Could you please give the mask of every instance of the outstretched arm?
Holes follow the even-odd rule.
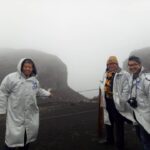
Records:
[[[51,97],[52,95],[51,90],[50,89],[46,90],[40,87],[40,84],[38,82],[38,89],[37,96],[42,97]]]
[[[43,97],[41,96],[45,97],[43,96],[47,97],[50,96],[51,97],[52,96],[51,92],[42,88],[39,88],[38,93],[37,95]]]

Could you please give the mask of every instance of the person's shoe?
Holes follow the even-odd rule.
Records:
[[[102,145],[114,145],[114,142],[105,140],[99,140],[98,143]]]

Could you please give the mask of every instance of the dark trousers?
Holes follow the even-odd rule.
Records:
[[[134,125],[134,126],[136,133],[137,136],[140,142],[141,142],[140,127],[137,123],[137,125]]]
[[[136,129],[136,133],[140,141],[143,146],[143,149],[146,150],[150,150],[150,134],[144,129],[142,125],[141,126],[137,119],[134,112],[133,111],[133,115],[138,124],[137,126],[136,124],[136,128],[134,129]]]
[[[123,150],[124,148],[124,123],[126,119],[118,112],[112,99],[108,99],[110,100],[106,100],[106,108],[108,112],[110,121],[111,123],[111,125],[106,125],[106,134],[108,143],[112,143],[111,144],[115,142],[118,150]]]
[[[114,143],[114,142],[116,138],[116,145],[119,150],[123,150],[124,146],[124,123],[123,119],[120,118],[119,120],[115,120],[111,121],[111,125],[106,125],[106,129],[107,141],[112,144]],[[114,135],[115,133],[115,137]]]
[[[143,146],[144,150],[150,150],[150,134],[140,125],[139,124],[140,136],[141,142]]]
[[[15,147],[11,148],[13,147],[8,147],[5,143],[5,147],[4,150],[28,150],[29,148],[29,144],[26,144],[27,139],[27,135],[25,131],[24,138],[24,146],[22,147],[17,147],[19,148]]]

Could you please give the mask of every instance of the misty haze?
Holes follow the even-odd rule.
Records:
[[[38,72],[38,78],[42,87],[46,89],[51,88],[54,92],[55,97],[49,98],[38,98],[38,103],[40,110],[40,126],[39,137],[37,141],[31,145],[31,150],[97,150],[101,149],[112,150],[116,148],[112,147],[105,147],[98,145],[99,135],[98,131],[99,123],[99,92],[100,82],[106,69],[106,63],[109,56],[116,56],[119,62],[119,66],[127,70],[127,60],[130,55],[135,55],[140,57],[143,63],[144,67],[150,69],[150,17],[150,0],[91,0],[41,0],[1,0],[0,7],[0,69],[0,82],[8,74],[16,71],[17,64],[21,58],[32,58],[35,62]],[[140,150],[141,146],[131,126],[126,125],[125,138],[127,149],[133,149]],[[0,150],[4,146],[5,128],[6,116],[0,117]]]
[[[25,49],[33,49],[46,52],[57,56],[67,65],[68,73],[68,85],[76,91],[81,91],[89,89],[97,89],[99,86],[99,82],[103,75],[106,65],[107,58],[111,55],[115,55],[118,57],[121,67],[124,60],[129,57],[130,52],[137,49],[141,49],[145,47],[149,47],[150,32],[149,28],[150,24],[149,17],[149,11],[150,2],[147,0],[125,0],[121,1],[117,0],[87,0],[89,1],[81,0],[74,1],[66,0],[21,0],[23,1],[15,0],[6,0],[1,3],[0,8],[1,11],[0,16],[1,20],[0,35],[0,43],[1,51],[6,48],[16,49],[20,50]],[[92,97],[98,95],[98,91],[81,93],[88,97]]]

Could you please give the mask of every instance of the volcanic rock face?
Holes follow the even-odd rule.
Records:
[[[15,72],[16,70],[17,65],[21,58],[30,58],[34,61],[37,68],[38,74],[38,78],[40,82],[42,87],[47,88],[51,87],[52,88],[58,89],[62,88],[66,88],[68,87],[67,82],[67,68],[65,64],[57,57],[53,55],[45,53],[39,51],[29,50],[18,50],[9,49],[11,50],[5,49],[7,50],[0,49],[0,66],[1,70],[0,75],[0,79],[1,81],[4,77],[6,75],[12,72]]]
[[[140,58],[142,62],[142,65],[149,70],[150,70],[150,47],[146,47],[148,48],[138,49],[140,50],[135,50],[130,53],[130,57],[132,55],[136,56]],[[123,67],[123,68],[127,69],[127,60],[125,60]]]
[[[8,74],[14,72],[16,72],[17,68],[17,65],[21,58],[32,58],[35,63],[37,70],[38,74],[38,78],[42,87],[46,89],[49,88],[55,89],[60,96],[58,97],[63,101],[83,101],[81,100],[86,98],[82,96],[74,91],[70,88],[69,87],[67,83],[67,68],[66,66],[57,56],[42,52],[34,50],[29,50],[22,49],[24,50],[5,49],[0,49],[0,81]],[[61,95],[61,99],[60,97]]]

